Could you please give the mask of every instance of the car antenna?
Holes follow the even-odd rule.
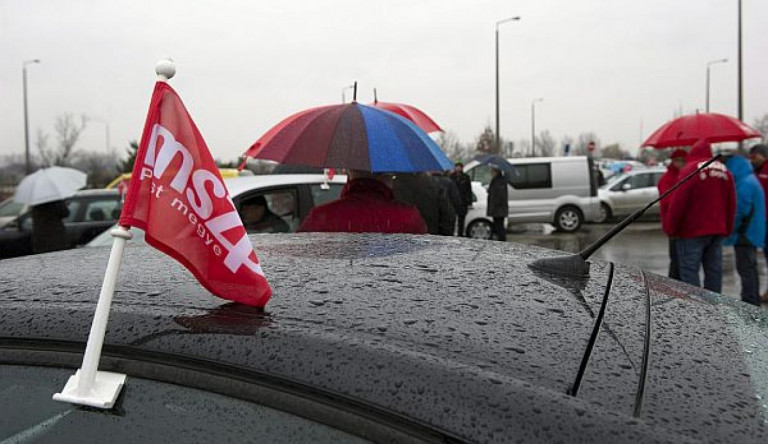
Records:
[[[555,274],[584,278],[588,278],[589,274],[590,264],[586,260],[596,251],[641,216],[651,207],[665,197],[674,191],[702,170],[706,168],[714,162],[722,158],[722,154],[717,154],[710,159],[677,183],[657,198],[631,214],[624,219],[597,240],[585,248],[580,252],[572,255],[538,259],[531,263],[529,267],[538,271]]]

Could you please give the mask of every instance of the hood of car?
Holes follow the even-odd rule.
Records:
[[[765,318],[758,312],[715,295],[632,268],[592,262],[590,279],[577,280],[532,272],[527,265],[535,259],[563,253],[518,244],[427,236],[330,234],[254,235],[251,236],[274,294],[264,312],[218,299],[207,293],[179,264],[147,246],[127,246],[105,342],[108,347],[124,347],[209,360],[315,387],[334,394],[373,404],[470,438],[480,428],[495,438],[528,436],[532,429],[515,430],[515,424],[536,424],[543,436],[578,436],[584,423],[598,424],[594,437],[634,439],[641,437],[737,437],[758,442],[768,437],[759,393],[765,393],[765,358],[758,349],[767,350]],[[0,261],[0,338],[85,343],[110,249],[92,248]],[[590,356],[584,356],[604,299],[606,312]],[[578,396],[568,394],[582,366],[585,370]]]

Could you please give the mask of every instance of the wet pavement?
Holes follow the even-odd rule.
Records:
[[[669,263],[667,238],[662,232],[658,221],[639,221],[631,225],[594,254],[593,258],[635,266],[660,275],[667,275]],[[514,226],[508,236],[507,241],[533,245],[570,252],[579,251],[597,239],[612,228],[614,224],[585,224],[578,233],[570,234],[555,232],[549,224],[530,224],[523,226]],[[723,293],[739,298],[740,284],[734,261],[732,247],[723,247]],[[763,253],[758,251],[758,259],[760,266],[760,282],[762,290],[766,288],[766,267]]]

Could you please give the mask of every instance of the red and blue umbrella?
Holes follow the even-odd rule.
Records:
[[[392,112],[353,102],[349,104],[333,105],[314,108],[297,113],[287,118],[269,130],[246,151],[244,156],[275,161],[284,164],[294,164],[325,168],[345,168],[377,172],[406,172],[443,171],[451,169],[453,164],[434,141],[414,123]]]
[[[378,101],[376,89],[374,87],[374,102],[368,106],[370,106],[392,112],[401,116],[415,123],[421,129],[428,133],[437,132],[443,132],[442,128],[430,117],[425,113],[419,109],[411,105],[401,103],[385,102]]]

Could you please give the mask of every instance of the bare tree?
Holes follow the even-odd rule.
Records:
[[[494,131],[488,123],[483,131],[478,137],[475,144],[475,150],[479,152],[493,154],[498,154],[500,151],[500,147],[496,143],[495,135]],[[503,147],[503,142],[501,144]]]
[[[753,126],[757,131],[761,133],[763,137],[762,139],[764,143],[768,143],[768,112],[762,116],[754,120]]]
[[[606,158],[619,159],[625,159],[630,157],[629,153],[621,148],[621,147],[618,143],[614,143],[601,148],[600,152],[602,157]]]
[[[548,130],[544,130],[536,137],[537,155],[541,157],[550,157],[554,155],[556,147],[556,143],[550,132]]]
[[[75,154],[75,146],[82,132],[85,128],[87,123],[86,115],[82,115],[79,124],[75,122],[74,116],[70,113],[66,113],[57,116],[54,128],[58,145],[54,148],[48,148],[48,135],[41,130],[38,130],[38,139],[36,143],[44,165],[47,166],[67,166],[71,164]]]
[[[464,160],[465,157],[468,157],[469,151],[460,141],[457,135],[451,131],[448,131],[441,133],[436,142],[447,156],[454,161]]]
[[[85,172],[88,176],[87,181],[88,186],[94,188],[100,188],[105,186],[114,179],[116,168],[118,161],[117,155],[112,153],[107,153],[86,151],[78,153],[69,165]]]
[[[588,152],[588,145],[591,141],[595,143],[596,147],[600,147],[600,142],[598,138],[595,133],[591,132],[587,132],[579,135],[577,141],[576,145],[572,149],[574,155],[586,155]]]

